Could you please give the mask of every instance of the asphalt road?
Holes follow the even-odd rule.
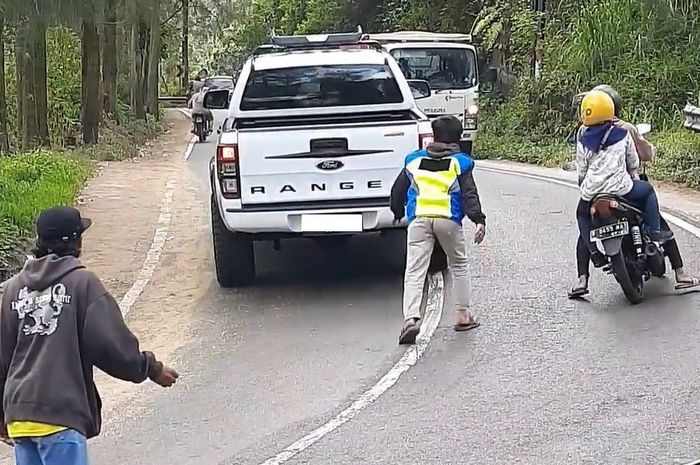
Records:
[[[484,246],[470,248],[475,308],[483,327],[464,335],[452,332],[449,308],[422,359],[373,405],[286,463],[293,464],[564,464],[683,464],[698,456],[700,397],[697,387],[699,375],[700,294],[674,295],[671,281],[650,283],[645,303],[630,308],[612,278],[596,273],[589,302],[571,302],[564,296],[575,275],[573,247],[577,236],[573,216],[577,192],[562,186],[501,174],[477,172],[476,177],[488,218],[488,236]],[[103,436],[90,443],[92,460],[98,464],[258,465],[326,421],[372,386],[404,353],[396,344],[401,321],[401,279],[387,265],[391,252],[379,237],[353,241],[346,249],[327,249],[305,241],[285,243],[279,253],[266,244],[258,249],[261,279],[253,289],[234,291],[220,289],[213,280],[208,295],[200,301],[190,342],[178,353],[174,363],[188,377],[173,391],[144,390],[129,416],[115,419]],[[206,187],[207,164],[214,150],[215,141],[196,145],[188,162]],[[676,231],[689,270],[700,270],[698,240],[681,231]],[[207,192],[203,191],[201,208],[206,208]]]

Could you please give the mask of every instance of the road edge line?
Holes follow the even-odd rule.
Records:
[[[199,141],[198,140],[197,136],[192,136],[192,138],[189,143],[187,147],[183,156],[183,161],[188,161],[193,152],[195,144]]]
[[[578,189],[578,186],[574,183],[570,181],[554,178],[549,176],[526,173],[521,171],[502,168],[490,167],[478,167],[477,170],[504,174],[523,177],[541,181],[560,185],[574,189]],[[661,211],[669,222],[677,226],[699,239],[700,239],[700,228],[683,219],[675,215],[673,211],[662,207]]]
[[[159,261],[162,252],[164,248],[171,223],[172,215],[172,206],[174,194],[177,183],[174,178],[170,178],[166,184],[166,189],[163,195],[161,202],[160,212],[155,233],[150,247],[143,264],[136,279],[130,288],[121,300],[119,305],[123,316],[127,315],[143,292],[150,281]]]
[[[310,447],[321,439],[353,418],[372,404],[382,395],[395,385],[400,377],[416,364],[425,352],[441,320],[444,303],[445,290],[443,273],[430,276],[428,289],[426,296],[428,300],[426,306],[424,322],[415,345],[409,347],[400,359],[382,378],[359,397],[349,406],[323,425],[304,436],[287,447],[281,452],[260,465],[281,465]]]

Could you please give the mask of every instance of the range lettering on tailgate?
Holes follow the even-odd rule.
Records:
[[[328,187],[327,183],[312,183],[310,187],[312,192],[326,192]],[[351,181],[337,183],[340,190],[355,190],[356,186],[355,182]],[[366,187],[369,189],[382,189],[382,182],[379,180],[371,180],[366,183]],[[266,186],[252,186],[250,189],[251,194],[265,194],[267,190]],[[292,185],[286,184],[280,188],[279,193],[296,193],[297,189]]]

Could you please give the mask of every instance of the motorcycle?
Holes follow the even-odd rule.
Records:
[[[594,228],[589,237],[606,259],[607,263],[603,268],[604,273],[612,274],[621,287],[628,301],[634,305],[642,302],[644,283],[652,277],[663,277],[666,272],[665,252],[661,243],[652,241],[644,226],[643,212],[620,197],[608,194],[600,194],[591,201],[591,214]]]
[[[621,197],[609,194],[600,194],[590,201],[590,211],[594,226],[590,238],[606,259],[606,264],[602,267],[603,271],[613,276],[621,287],[628,301],[634,305],[642,302],[644,283],[652,277],[663,277],[666,272],[666,254],[662,244],[652,241],[644,226],[643,212]],[[642,136],[651,131],[650,124],[638,124],[637,129]],[[649,181],[643,165],[643,171],[640,175],[641,180]],[[564,168],[575,169],[575,163]]]
[[[200,143],[205,142],[209,132],[207,125],[206,119],[203,114],[198,114],[194,116],[195,131],[195,135],[197,135]]]

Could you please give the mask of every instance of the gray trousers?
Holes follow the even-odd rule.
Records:
[[[454,299],[455,309],[468,309],[470,305],[471,290],[466,253],[466,241],[462,226],[451,220],[442,218],[417,218],[408,225],[408,237],[407,260],[404,281],[403,311],[405,319],[420,318],[420,311],[424,285],[430,263],[431,256],[436,239],[445,251],[454,287],[451,295]]]

